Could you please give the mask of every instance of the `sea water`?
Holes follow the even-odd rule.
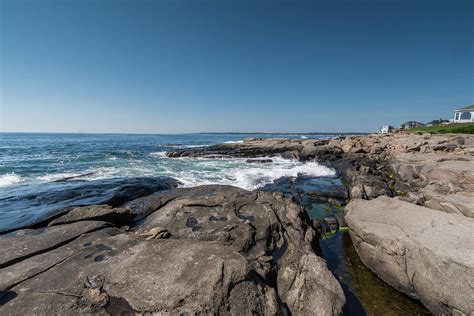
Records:
[[[299,176],[318,177],[335,176],[335,171],[315,161],[304,163],[294,160],[272,157],[273,163],[247,163],[245,159],[167,158],[166,151],[225,143],[240,143],[244,138],[259,137],[275,137],[298,138],[304,137],[321,138],[334,137],[335,135],[244,134],[191,134],[169,135],[104,134],[52,134],[20,133],[0,133],[0,229],[6,229],[33,222],[60,206],[64,208],[66,201],[61,194],[79,180],[83,182],[105,179],[121,179],[122,186],[126,178],[168,176],[180,181],[180,185],[186,187],[208,184],[218,184],[231,185],[250,190],[258,189],[282,177],[295,177]],[[54,194],[65,201],[54,201]]]
[[[251,190],[260,187],[281,177],[302,174],[315,177],[333,175],[334,171],[315,162],[306,163],[275,157],[273,163],[261,164],[246,163],[244,159],[222,159],[170,158],[166,157],[166,151],[193,147],[206,146],[221,143],[241,142],[248,137],[275,137],[300,138],[302,135],[274,134],[201,134],[159,135],[86,134],[19,134],[0,133],[0,188],[38,184],[73,178],[89,180],[119,177],[156,176],[169,176],[179,180],[186,186],[193,186],[205,184],[228,184]],[[315,137],[331,137],[329,136],[311,136]]]

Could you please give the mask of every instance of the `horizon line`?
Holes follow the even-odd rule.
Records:
[[[278,134],[291,135],[331,135],[364,134],[371,134],[371,132],[174,132],[151,133],[143,132],[60,132],[22,131],[0,131],[0,134],[77,134],[118,135],[175,135],[198,134],[213,134],[217,135],[222,134],[249,135],[257,134],[280,135]]]

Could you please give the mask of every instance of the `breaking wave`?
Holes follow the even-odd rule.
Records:
[[[249,163],[244,159],[214,159],[192,158],[167,158],[163,152],[150,153],[151,161],[137,161],[120,165],[98,166],[79,172],[71,172],[65,173],[59,172],[42,175],[31,178],[27,181],[14,173],[0,175],[0,187],[6,187],[18,184],[54,182],[74,179],[79,180],[93,180],[119,177],[160,176],[168,176],[178,179],[187,187],[208,184],[216,184],[231,185],[250,190],[256,189],[272,182],[282,177],[294,177],[301,176],[322,177],[335,176],[334,170],[315,161],[303,163],[296,160],[291,160],[275,157],[270,158],[274,162],[268,163]]]
[[[168,169],[169,173],[165,174],[178,179],[186,186],[194,186],[206,184],[217,184],[232,185],[249,190],[253,190],[273,182],[278,179],[284,177],[310,176],[313,177],[331,177],[336,175],[335,171],[331,168],[322,165],[315,161],[303,163],[295,160],[289,160],[277,157],[273,157],[271,163],[248,163],[243,159],[214,159],[210,160],[202,159],[179,159],[182,165],[181,167],[187,166],[189,168],[177,168],[173,170]]]
[[[9,174],[0,175],[0,187],[5,187],[9,186],[22,182],[22,178],[14,173],[7,173]]]

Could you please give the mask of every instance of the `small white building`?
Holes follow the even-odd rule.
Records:
[[[453,123],[467,123],[474,122],[474,105],[470,105],[463,108],[454,110],[454,116]]]
[[[385,134],[393,131],[394,127],[393,129],[393,126],[389,125],[385,125],[381,127],[380,132],[381,134]]]

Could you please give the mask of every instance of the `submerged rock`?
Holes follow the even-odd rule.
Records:
[[[400,291],[420,300],[433,314],[440,315],[461,313],[467,315],[474,313],[474,235],[474,219],[462,216],[440,212],[388,197],[380,197],[372,201],[355,200],[346,207],[346,219],[354,245],[362,261],[385,281]]]
[[[274,161],[271,159],[267,159],[264,158],[260,159],[247,159],[246,162],[249,163],[271,163]]]

